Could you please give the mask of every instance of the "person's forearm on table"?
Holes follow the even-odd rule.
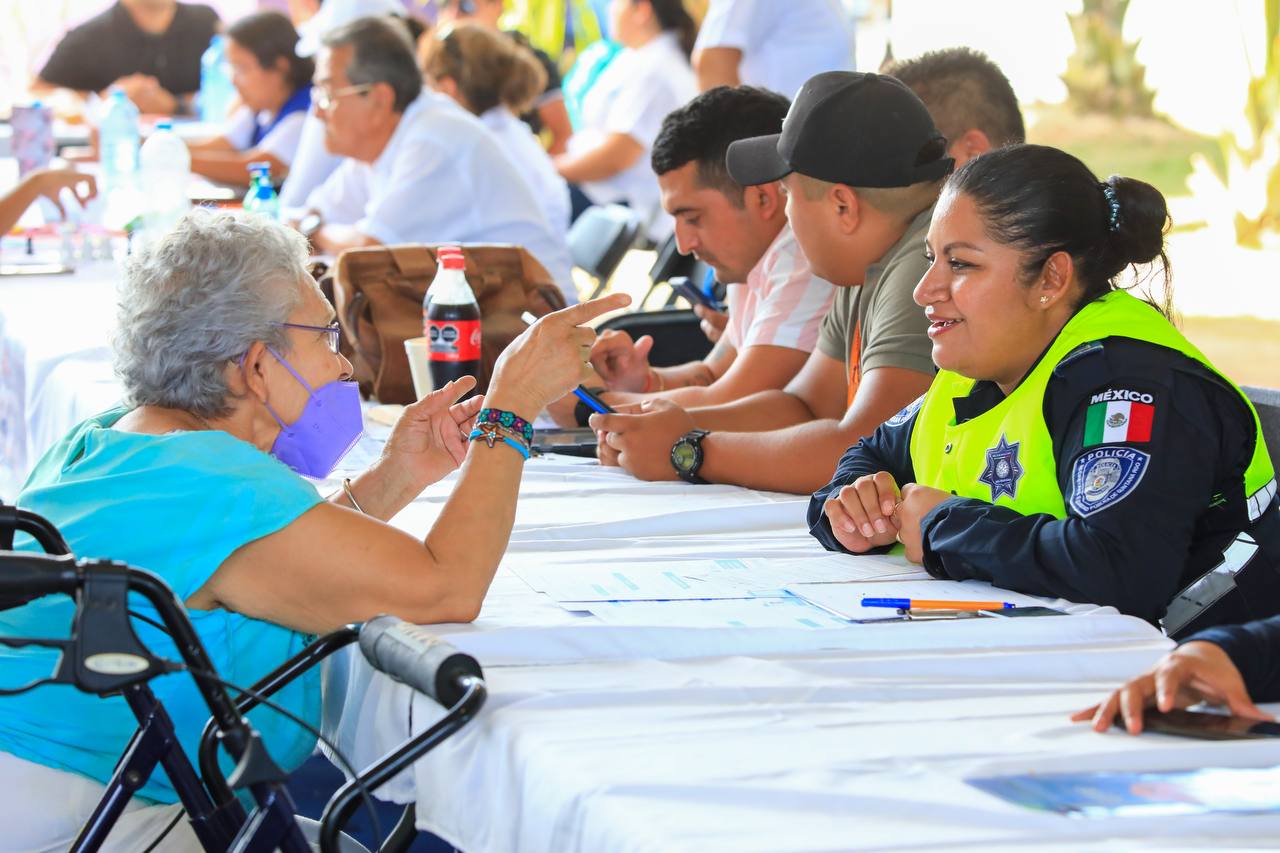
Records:
[[[774,389],[760,392],[731,403],[690,409],[689,413],[699,428],[710,430],[723,430],[739,432],[751,432],[777,430],[813,421],[817,417],[808,404],[800,397],[787,391]]]
[[[0,233],[6,233],[14,227],[27,209],[40,195],[34,181],[28,178],[17,185],[14,189],[4,196],[0,196]]]
[[[405,475],[403,466],[397,464],[392,460],[382,458],[364,472],[350,480],[350,488],[358,507],[353,504],[345,489],[341,489],[329,498],[332,502],[361,511],[370,516],[383,521],[389,521],[420,494],[426,485],[415,481]]]
[[[749,488],[809,495],[829,482],[841,456],[856,439],[837,421],[824,419],[766,432],[713,432],[702,440],[704,461],[699,475],[712,482],[732,484]]]
[[[311,243],[314,251],[319,254],[331,254],[335,255],[347,249],[381,245],[380,241],[361,232],[352,225],[325,225],[311,237]]]
[[[520,481],[525,460],[515,449],[500,441],[490,448],[484,440],[472,441],[453,491],[423,542],[435,564],[455,576],[460,587],[459,601],[463,603],[473,601],[476,614],[507,546],[513,525]],[[531,406],[498,391],[489,395],[488,403],[494,408],[514,412],[522,417],[533,418],[539,406]]]
[[[644,146],[627,134],[613,133],[604,138],[599,145],[583,151],[555,156],[553,160],[556,170],[566,181],[577,184],[605,180],[628,169],[640,159],[644,152]]]
[[[656,368],[650,368],[648,387],[644,392],[612,391],[606,392],[603,399],[612,405],[638,402],[657,397],[661,397],[683,405],[688,398],[678,395],[682,389],[701,390],[715,382],[717,378],[709,365],[702,361],[694,361],[679,366]]]
[[[248,168],[250,163],[265,162],[270,164],[270,172],[273,182],[279,183],[287,176],[288,166],[273,155],[258,151],[245,152],[212,148],[192,150],[192,172],[222,183],[244,186],[249,184]]]

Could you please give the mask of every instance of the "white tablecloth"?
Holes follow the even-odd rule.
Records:
[[[118,398],[118,387],[110,369],[109,339],[115,324],[117,267],[113,261],[87,262],[70,275],[6,277],[0,280],[0,497],[11,501],[37,459],[75,423],[113,404]]]
[[[1075,617],[866,625],[816,631],[618,627],[564,609],[533,589],[511,570],[568,561],[821,555],[803,527],[803,499],[731,488],[641,483],[588,462],[550,458],[528,463],[511,547],[477,623],[437,630],[484,665],[491,696],[478,720],[378,793],[399,803],[416,800],[419,824],[467,851],[830,850],[1073,850],[1270,848],[1280,839],[1280,817],[1079,820],[1022,810],[975,790],[962,781],[972,775],[1039,770],[1164,769],[1280,763],[1280,745],[1258,742],[1212,744],[1154,736],[1098,735],[1066,718],[1166,652],[1171,644],[1147,623],[1103,609]],[[375,672],[355,653],[331,666],[325,725],[359,767],[439,718],[439,708]],[[399,527],[424,534],[448,492],[448,482],[433,488],[395,520]]]

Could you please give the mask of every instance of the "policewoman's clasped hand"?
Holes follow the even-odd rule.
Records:
[[[626,293],[615,293],[548,314],[531,325],[505,349],[496,363],[485,406],[513,412],[531,421],[552,401],[560,399],[592,374],[589,362],[590,349],[596,338],[595,330],[582,324],[608,312],[626,307],[632,299]]]
[[[923,559],[921,523],[930,510],[951,496],[944,491],[916,484],[907,484],[900,488],[890,473],[884,471],[860,477],[843,488],[823,505],[837,541],[850,552],[859,553],[900,542],[904,545],[907,559],[919,564]]]

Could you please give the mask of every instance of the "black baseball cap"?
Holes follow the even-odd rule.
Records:
[[[825,181],[860,187],[902,187],[943,177],[951,172],[955,161],[946,155],[947,144],[920,98],[900,80],[882,74],[834,71],[817,74],[803,85],[784,120],[781,133],[736,141],[727,148],[726,163],[731,178],[740,185],[749,186],[774,182],[794,172]]]

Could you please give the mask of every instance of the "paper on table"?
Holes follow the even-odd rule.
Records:
[[[706,571],[701,577],[679,571],[679,563],[613,564],[601,566],[579,566],[576,573],[553,572],[542,574],[537,584],[545,594],[570,609],[586,609],[569,606],[573,603],[607,601],[659,601],[689,599],[740,599],[760,596],[781,597],[784,593],[780,587],[754,586],[736,575],[732,569],[721,572]],[[726,560],[717,562],[738,563],[743,561]]]
[[[724,600],[628,601],[595,602],[588,605],[589,612],[604,622],[612,625],[646,627],[725,628],[796,628],[801,629],[848,628],[849,623],[797,597],[788,596],[780,598],[767,598]]]
[[[860,606],[863,596],[885,598],[912,598],[957,601],[998,601],[1011,603],[1018,606],[1044,606],[1051,601],[996,588],[979,581],[918,580],[882,580],[845,583],[791,584],[785,590],[845,619],[857,622],[881,621],[898,618],[897,610],[890,608]]]
[[[906,561],[887,557],[862,558],[845,555],[830,555],[806,559],[715,559],[635,562],[615,561],[596,563],[561,563],[537,566],[520,565],[518,560],[511,560],[507,566],[534,589],[545,593],[558,602],[682,600],[687,599],[734,599],[781,596],[783,587],[789,584],[843,581],[901,577],[924,573]]]

